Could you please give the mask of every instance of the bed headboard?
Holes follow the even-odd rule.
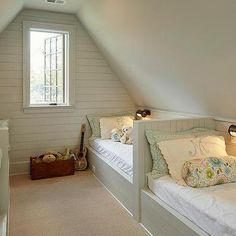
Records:
[[[134,135],[133,140],[133,184],[135,196],[134,200],[135,208],[134,218],[139,222],[140,220],[140,193],[141,189],[147,188],[147,178],[146,174],[152,170],[152,160],[149,146],[148,142],[146,138],[145,131],[147,129],[152,129],[158,131],[169,131],[174,132],[188,130],[188,129],[200,127],[201,128],[216,129],[216,124],[214,118],[210,117],[197,118],[186,118],[167,120],[148,120],[134,121],[133,134]]]
[[[170,120],[152,120],[134,121],[134,151],[133,155],[134,173],[134,182],[135,186],[141,189],[146,187],[147,181],[146,174],[151,171],[152,167],[152,162],[149,145],[146,138],[145,133],[145,129],[150,129],[162,131],[167,131],[174,132],[181,131],[193,128],[198,127],[202,128],[215,129],[215,122],[214,118],[204,117],[202,118],[189,118]]]

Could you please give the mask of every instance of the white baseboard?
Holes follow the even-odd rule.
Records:
[[[153,234],[141,223],[139,223],[139,224],[145,231],[148,235],[153,236]]]
[[[10,176],[22,174],[29,174],[29,161],[22,161],[20,162],[11,162],[10,165]]]

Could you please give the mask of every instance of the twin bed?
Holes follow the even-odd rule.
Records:
[[[95,139],[90,141],[88,156],[90,167],[96,176],[133,216],[139,222],[153,235],[184,235],[188,236],[195,235],[236,235],[236,205],[235,201],[236,191],[236,184],[233,183],[198,189],[180,186],[168,175],[155,180],[150,174],[152,167],[152,160],[149,146],[145,134],[145,130],[150,129],[158,131],[168,131],[174,132],[188,130],[196,127],[200,128],[215,129],[216,127],[214,118],[191,118],[189,119],[167,120],[154,120],[134,121],[133,131],[134,145],[128,145],[115,143],[110,140]]]
[[[133,145],[128,145],[111,141],[112,140],[104,140],[97,138],[99,139],[93,139],[89,141],[88,150],[88,160],[90,168],[98,179],[126,209],[131,215],[135,215],[135,206],[133,200],[134,196],[133,173]]]

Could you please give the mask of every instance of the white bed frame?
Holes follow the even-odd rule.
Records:
[[[140,121],[134,122],[134,161],[134,189],[136,197],[135,200],[136,200],[134,208],[136,209],[136,213],[134,216],[138,222],[140,222],[151,234],[161,236],[185,236],[208,235],[207,233],[188,219],[169,206],[150,191],[147,186],[147,178],[146,174],[150,172],[152,167],[152,161],[148,143],[145,136],[145,130],[148,129],[163,131],[181,131],[197,127],[215,129],[215,120],[212,118],[193,118],[189,119],[170,120],[160,121],[155,120],[147,121]]]
[[[96,150],[89,146],[87,146],[88,150],[88,157],[89,167],[98,179],[109,191],[126,209],[133,217],[136,214],[135,209],[134,199],[135,195],[133,182],[133,178],[132,178],[119,169],[118,167],[108,160],[96,151]]]
[[[96,176],[115,197],[128,211],[133,216],[136,221],[141,223],[152,235],[165,236],[186,236],[207,235],[207,233],[188,219],[169,206],[150,191],[147,186],[147,178],[146,174],[150,172],[152,167],[152,162],[149,145],[146,139],[145,130],[148,129],[163,131],[171,131],[173,132],[187,130],[195,127],[199,127],[211,129],[215,129],[216,125],[214,118],[209,117],[197,118],[186,118],[167,120],[148,120],[134,121],[133,134],[134,143],[133,150],[133,179],[131,178],[91,147],[87,145],[88,151],[88,156],[89,166]]]

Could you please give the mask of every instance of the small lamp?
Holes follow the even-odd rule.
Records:
[[[136,111],[136,118],[135,116],[136,120],[139,120],[146,117],[146,116],[150,116],[151,115],[151,111],[147,109],[141,110],[140,109]]]
[[[230,125],[228,129],[228,132],[231,136],[236,137],[236,125]]]

